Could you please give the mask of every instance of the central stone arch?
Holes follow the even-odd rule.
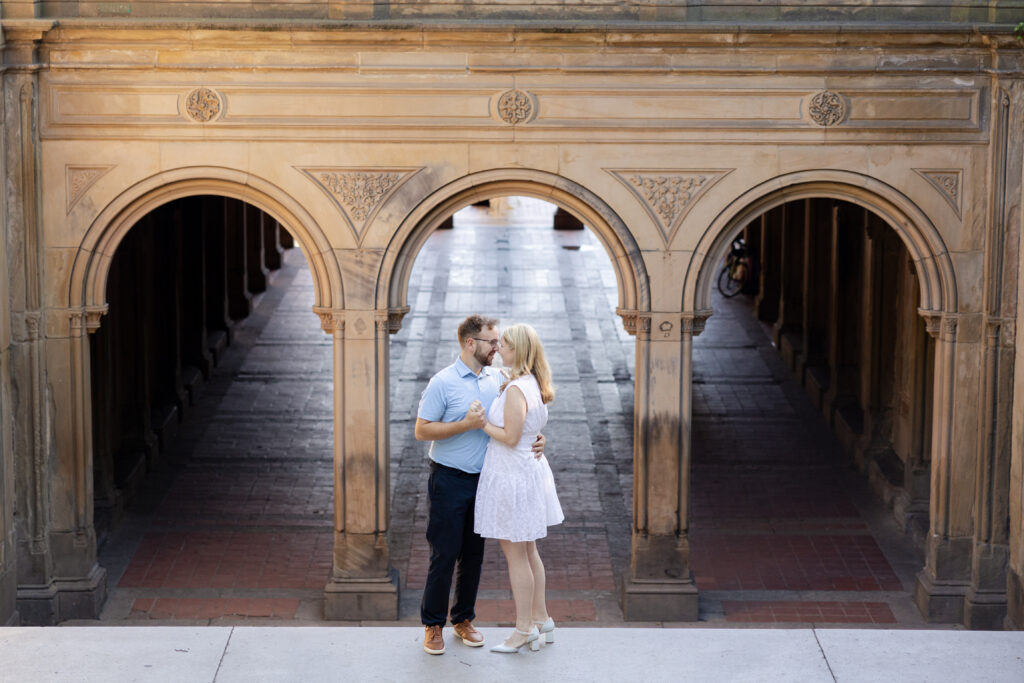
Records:
[[[464,176],[438,189],[424,199],[406,217],[389,242],[379,273],[376,291],[378,308],[404,312],[408,309],[407,299],[408,283],[414,261],[430,234],[447,218],[460,209],[475,202],[501,196],[526,196],[548,201],[566,210],[592,229],[608,254],[616,274],[619,291],[619,313],[627,318],[638,311],[648,311],[650,307],[650,290],[645,264],[635,238],[622,220],[600,197],[577,183],[559,175],[532,169],[509,168],[488,170]]]

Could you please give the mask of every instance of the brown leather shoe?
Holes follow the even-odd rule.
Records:
[[[445,653],[445,646],[443,636],[443,626],[438,625],[432,626],[425,626],[424,651],[429,654],[434,655],[439,655]]]
[[[473,627],[471,621],[467,620],[454,625],[454,631],[457,637],[461,639],[464,644],[471,647],[481,647],[484,643],[483,635]]]

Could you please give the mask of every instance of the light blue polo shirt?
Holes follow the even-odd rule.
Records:
[[[433,422],[455,422],[464,418],[473,400],[479,400],[486,410],[499,394],[501,375],[499,370],[484,366],[478,376],[459,358],[454,363],[435,374],[422,394],[417,417]],[[477,474],[481,471],[489,438],[481,428],[461,433],[447,439],[431,442],[429,455],[432,460],[446,466]]]

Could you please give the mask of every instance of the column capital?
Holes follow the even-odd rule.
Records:
[[[616,312],[622,319],[626,332],[632,336],[638,336],[641,338],[649,338],[651,327],[651,312],[631,309],[616,308]]]
[[[932,337],[939,340],[949,342],[953,342],[957,341],[957,337],[958,325],[961,318],[969,314],[954,313],[921,309],[919,308],[918,313],[925,320],[927,333]]]
[[[312,310],[321,319],[321,327],[324,332],[328,334],[336,332],[343,332],[345,328],[345,309],[334,309],[326,307],[314,306]]]
[[[69,319],[71,327],[72,335],[80,335],[83,329],[90,334],[95,333],[100,327],[102,317],[107,314],[110,307],[106,304],[98,306],[87,306],[79,308],[66,309],[66,313]]]
[[[700,311],[687,312],[683,312],[681,318],[683,332],[692,336],[697,336],[704,330],[707,319],[712,315],[713,311],[709,309],[698,310]]]
[[[385,332],[389,334],[395,334],[401,329],[401,325],[405,315],[409,312],[410,306],[405,306],[401,307],[375,311],[378,330],[380,332]]]

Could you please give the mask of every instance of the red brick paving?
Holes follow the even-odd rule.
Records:
[[[795,601],[743,601],[722,600],[727,622],[775,623],[796,622],[810,623],[893,624],[898,623],[888,604],[883,602]]]
[[[427,572],[425,447],[409,436],[419,392],[433,370],[451,361],[450,333],[461,318],[478,309],[532,322],[544,339],[561,390],[548,427],[551,460],[568,519],[538,544],[547,568],[550,614],[559,622],[619,621],[615,613],[623,573],[628,571],[632,498],[632,342],[613,313],[614,281],[600,250],[560,250],[560,241],[585,238],[553,233],[542,221],[510,229],[494,221],[483,231],[444,231],[431,237],[408,288],[413,309],[392,341],[392,486],[391,553],[403,587],[402,619],[417,621],[416,603]],[[331,570],[333,500],[330,343],[311,314],[312,286],[304,272],[279,295],[269,290],[261,304],[270,314],[262,328],[240,328],[235,345],[245,362],[220,380],[181,429],[192,441],[175,476],[115,589],[129,596],[123,612],[108,620],[316,619],[314,610]],[[816,601],[785,591],[902,591],[901,584],[846,491],[837,470],[841,462],[821,420],[796,404],[784,387],[787,377],[770,368],[760,351],[768,342],[740,300],[717,301],[706,331],[696,338],[690,552],[698,588],[717,594],[726,622],[779,622],[894,623],[893,611],[883,602]],[[510,624],[514,616],[505,563],[497,543],[488,543],[477,620]],[[466,274],[499,263],[521,264],[497,271],[489,289]],[[728,591],[772,591],[767,600],[731,599]],[[293,272],[302,255],[290,252]],[[232,595],[242,589],[259,595]]]

